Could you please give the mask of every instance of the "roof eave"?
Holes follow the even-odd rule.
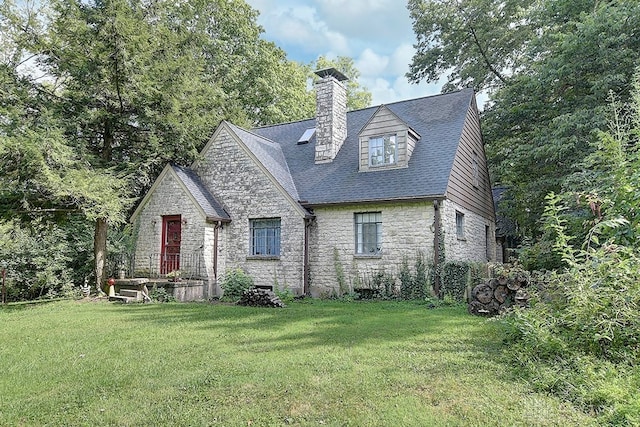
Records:
[[[341,201],[325,202],[309,202],[301,203],[302,206],[306,208],[322,207],[327,206],[341,206],[359,204],[383,204],[403,202],[433,201],[440,201],[446,199],[445,195],[438,194],[436,195],[404,196],[400,197],[380,199],[358,199]]]

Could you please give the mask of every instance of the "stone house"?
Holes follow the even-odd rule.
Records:
[[[373,271],[397,271],[405,258],[412,263],[420,252],[429,263],[457,260],[487,262],[495,259],[496,248],[494,207],[475,97],[471,89],[347,112],[344,76],[334,69],[318,71],[316,118],[246,130],[227,122],[222,122],[190,168],[167,164],[131,218],[136,234],[135,272],[136,276],[165,275],[175,270],[190,270],[190,276],[203,280],[201,299],[221,294],[220,281],[226,270],[239,267],[251,275],[258,287],[288,289],[296,293],[317,296],[343,292],[340,285],[357,283],[360,276]]]

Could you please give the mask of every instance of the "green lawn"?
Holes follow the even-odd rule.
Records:
[[[429,309],[423,304],[390,302],[351,303],[331,301],[295,302],[285,309],[260,309],[226,305],[176,304],[119,305],[102,302],[64,302],[36,306],[0,307],[0,425],[173,425],[276,426],[280,425],[375,426],[577,426],[594,425],[593,419],[552,397],[535,393],[513,378],[511,371],[500,363],[500,343],[493,322],[469,316],[462,307]]]

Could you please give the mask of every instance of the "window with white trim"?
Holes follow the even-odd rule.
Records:
[[[369,166],[379,166],[392,165],[397,163],[398,154],[397,151],[397,139],[395,134],[389,135],[369,138],[368,148],[369,156]]]
[[[465,218],[464,213],[457,211],[455,212],[456,216],[456,233],[457,239],[462,240],[466,239],[465,238]]]
[[[381,212],[368,212],[364,213],[356,213],[354,217],[355,221],[355,250],[356,254],[367,255],[374,255],[379,254],[382,248],[382,216]]]
[[[275,257],[280,255],[280,238],[281,222],[280,218],[271,218],[267,219],[250,219],[250,255],[255,256]]]

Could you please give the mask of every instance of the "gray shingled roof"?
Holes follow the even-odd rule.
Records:
[[[198,176],[190,169],[174,165],[171,165],[173,170],[205,213],[207,219],[226,221],[230,220],[229,216],[222,206],[206,188],[204,184]]]
[[[260,135],[245,130],[229,123],[231,128],[260,161],[263,165],[295,201],[300,201],[299,196],[283,151],[281,145]]]
[[[379,107],[372,107],[347,113],[347,138],[333,162],[315,164],[314,137],[308,144],[298,145],[297,142],[305,130],[315,126],[314,119],[257,128],[250,133],[234,127],[238,134],[273,173],[281,183],[288,182],[286,165],[292,179],[291,186],[297,190],[298,200],[307,205],[442,197],[446,193],[449,177],[468,111],[475,94],[470,88],[457,92],[392,103],[386,106],[418,133],[421,137],[414,150],[408,168],[359,173],[358,144],[358,133]],[[274,144],[258,138],[256,134],[278,143]],[[258,155],[260,149],[266,153]],[[273,146],[280,146],[280,151]],[[290,189],[283,185],[293,195]]]

